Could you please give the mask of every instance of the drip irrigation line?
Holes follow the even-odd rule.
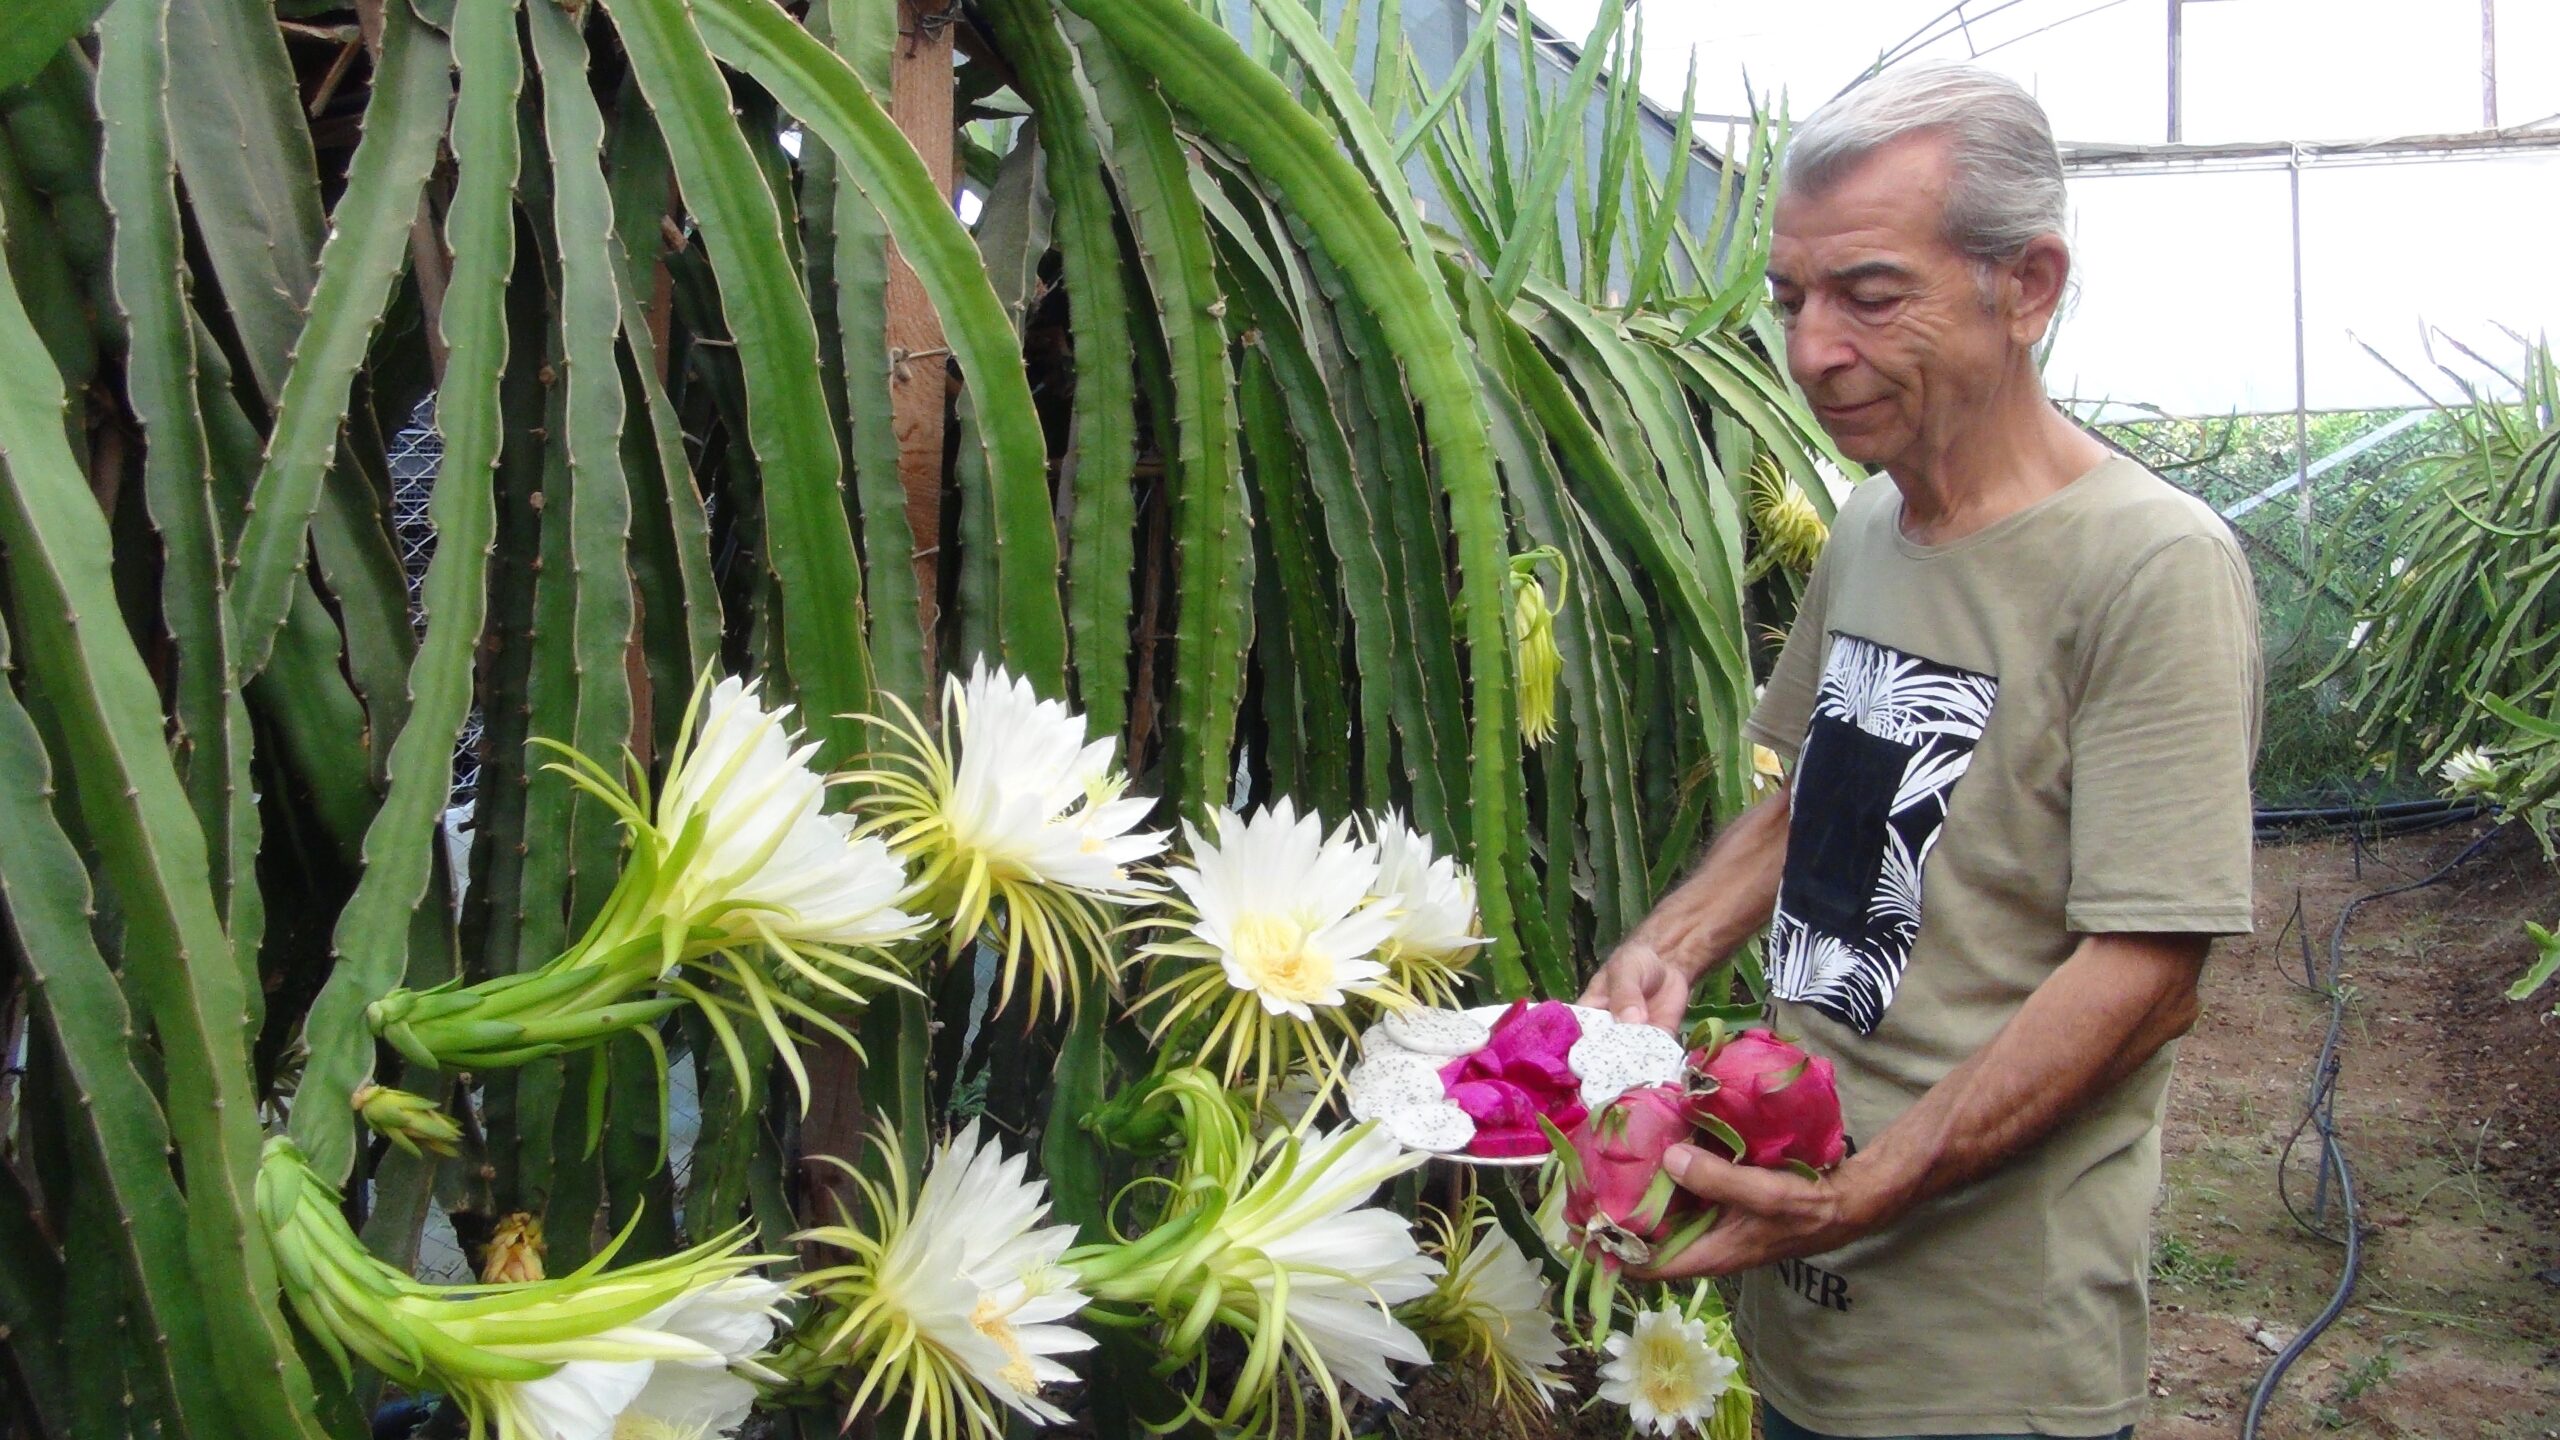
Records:
[[[2355,913],[2367,904],[2437,885],[2488,846],[2500,831],[2492,827],[2428,875],[2365,893],[2343,906],[2333,926],[2323,966],[2312,945],[2298,891],[2293,914],[2276,940],[2279,950],[2286,932],[2298,934],[2303,968],[2299,987],[2328,998],[2331,1010],[2311,1078],[2303,1114],[2280,1153],[2277,1168],[2278,1196],[2295,1224],[2306,1233],[2345,1249],[2339,1281],[2325,1306],[2275,1357],[2254,1390],[2244,1421],[2243,1440],[2256,1440],[2263,1417],[2284,1375],[2345,1309],[2358,1283],[2362,1261],[2362,1225],[2352,1170],[2336,1131],[2334,1111],[2348,993],[2339,983],[2346,935]],[[2306,1132],[2317,1132],[2321,1143],[2320,1175],[2311,1219],[2306,1219],[2291,1195],[2287,1177],[2291,1155]],[[2332,1181],[2336,1188],[2342,1233],[2333,1235],[2316,1222],[2325,1218]]]
[[[2352,802],[2331,806],[2289,807],[2263,807],[2255,811],[2256,823],[2262,826],[2300,820],[2316,823],[2367,817],[2395,817],[2460,812],[2467,815],[2480,807],[2477,800],[2429,797],[2395,802]]]
[[[2346,833],[2364,837],[2405,836],[2468,821],[2489,812],[2490,807],[2478,799],[2431,798],[2387,803],[2353,802],[2334,806],[2261,808],[2253,812],[2253,827],[2259,839],[2313,836]]]

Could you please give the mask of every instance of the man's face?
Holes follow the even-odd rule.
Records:
[[[1960,421],[1993,393],[2013,362],[2012,324],[1986,296],[1974,263],[1945,239],[1942,210],[1950,179],[1944,139],[1923,133],[1888,144],[1818,191],[1783,193],[1776,210],[1768,278],[1787,332],[1787,365],[1843,454],[1869,467],[1896,469],[1898,462],[1925,462]],[[2004,292],[1997,266],[1988,289],[1996,301]]]

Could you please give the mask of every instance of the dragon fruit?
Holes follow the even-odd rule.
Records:
[[[1695,1138],[1686,1091],[1677,1085],[1657,1085],[1628,1090],[1593,1113],[1571,1134],[1563,1219],[1584,1246],[1622,1264],[1649,1264],[1664,1241],[1690,1226],[1700,1215],[1694,1199],[1662,1168],[1665,1151]]]
[[[1568,1056],[1581,1031],[1569,1004],[1516,1002],[1496,1021],[1484,1046],[1445,1065],[1439,1073],[1449,1099],[1467,1113],[1477,1126],[1469,1152],[1484,1157],[1532,1156],[1547,1153],[1551,1145],[1539,1123],[1542,1119],[1567,1132],[1588,1116]]]
[[[1700,1129],[1717,1138],[1738,1163],[1765,1168],[1799,1168],[1820,1173],[1839,1163],[1848,1151],[1833,1065],[1764,1030],[1752,1028],[1729,1036],[1711,1034],[1708,1043],[1692,1051],[1687,1062],[1687,1115]]]

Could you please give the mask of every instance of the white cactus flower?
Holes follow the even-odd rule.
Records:
[[[1610,1360],[1601,1367],[1599,1397],[1628,1408],[1635,1430],[1669,1436],[1684,1426],[1705,1435],[1722,1398],[1737,1385],[1738,1362],[1713,1343],[1706,1320],[1686,1317],[1678,1308],[1667,1305],[1640,1312],[1628,1333],[1611,1336],[1605,1344]]]
[[[770,938],[792,946],[860,949],[914,935],[923,923],[895,906],[908,883],[904,867],[880,839],[856,836],[852,818],[821,809],[828,782],[807,763],[818,749],[787,727],[793,706],[765,709],[754,686],[728,676],[703,698],[656,805],[651,829],[671,872],[658,877],[667,908],[722,928],[740,943]],[[700,838],[688,855],[684,843],[697,824]]]
[[[1170,999],[1156,1033],[1160,1036],[1197,1016],[1215,1016],[1202,1055],[1230,1086],[1251,1074],[1258,1096],[1304,1057],[1325,1093],[1339,1080],[1343,1044],[1357,1032],[1348,1008],[1356,998],[1386,1008],[1408,1008],[1414,999],[1376,954],[1397,926],[1392,907],[1371,897],[1380,872],[1376,849],[1352,836],[1347,822],[1328,834],[1315,814],[1300,815],[1285,798],[1247,818],[1223,811],[1214,818],[1215,844],[1186,825],[1192,863],[1165,872],[1182,895],[1188,917],[1156,923],[1179,931],[1179,938],[1146,946],[1146,953],[1176,963],[1180,969],[1140,1002]]]
[[[1251,995],[1267,1013],[1312,1020],[1315,1007],[1340,1007],[1348,993],[1387,974],[1373,954],[1396,928],[1390,910],[1368,899],[1379,868],[1375,852],[1352,838],[1346,825],[1327,835],[1314,813],[1300,818],[1285,799],[1245,820],[1223,811],[1216,819],[1216,845],[1190,831],[1193,865],[1168,872],[1197,912],[1191,932],[1213,948],[1228,985]]]
[[[737,1276],[677,1298],[626,1327],[605,1331],[584,1344],[602,1347],[664,1345],[652,1359],[571,1359],[545,1378],[519,1383],[495,1410],[513,1412],[522,1434],[537,1440],[630,1440],[662,1436],[715,1437],[731,1435],[745,1420],[758,1394],[754,1385],[731,1371],[733,1366],[748,1366],[771,1342],[784,1285],[752,1276]],[[499,1354],[538,1351],[542,1346],[491,1345]]]
[[[1480,1193],[1453,1215],[1433,1211],[1430,1223],[1445,1267],[1432,1293],[1399,1313],[1443,1361],[1481,1365],[1490,1384],[1492,1398],[1524,1419],[1530,1407],[1550,1411],[1565,1382],[1560,1368],[1565,1348],[1547,1304],[1547,1288],[1540,1268],[1502,1228]]]
[[[1168,832],[1138,830],[1156,802],[1126,796],[1127,778],[1115,769],[1113,739],[1089,739],[1087,718],[1058,701],[1041,699],[1028,682],[980,659],[966,680],[946,677],[941,734],[935,738],[901,705],[901,722],[879,722],[899,742],[889,768],[867,771],[869,832],[882,836],[915,867],[926,903],[948,922],[949,945],[955,954],[995,923],[1005,956],[998,1007],[1027,976],[1033,1008],[1064,1005],[1079,994],[1086,972],[1110,969],[1107,907],[1128,905],[1155,890],[1136,871],[1164,850]]]
[[[419,1064],[451,1070],[506,1068],[629,1032],[642,1034],[669,1009],[688,1002],[706,1012],[734,1065],[747,1066],[728,1018],[732,1014],[763,1026],[806,1099],[810,1090],[786,1016],[796,1017],[859,1051],[854,1035],[821,1007],[832,996],[839,1011],[864,1004],[867,989],[911,985],[884,949],[921,931],[925,922],[899,908],[909,886],[904,865],[883,841],[857,834],[852,818],[822,808],[830,781],[809,764],[817,749],[789,726],[792,706],[767,709],[752,683],[706,677],[689,702],[664,785],[653,799],[640,776],[627,786],[591,757],[544,739],[561,758],[550,766],[619,817],[631,841],[616,887],[579,940],[529,975],[510,975],[475,986],[391,991],[367,1009],[374,1031]]]
[[[1406,824],[1401,814],[1391,809],[1376,821],[1371,832],[1380,870],[1371,895],[1389,907],[1395,922],[1378,953],[1401,985],[1429,1005],[1452,1006],[1469,952],[1487,943],[1477,932],[1477,896],[1472,874],[1452,856],[1436,855],[1431,838]]]
[[[2438,772],[2446,790],[2455,796],[2476,796],[2493,794],[2500,785],[2500,769],[2492,753],[2482,747],[2469,747],[2456,752],[2445,761]]]
[[[1365,1204],[1385,1180],[1410,1168],[1420,1159],[1380,1129],[1356,1125],[1304,1139],[1291,1160],[1267,1167],[1232,1205],[1222,1226],[1233,1247],[1258,1253],[1270,1267],[1287,1271],[1285,1302],[1269,1270],[1253,1277],[1252,1288],[1266,1314],[1282,1308],[1329,1373],[1371,1399],[1397,1401],[1398,1382],[1386,1366],[1391,1359],[1423,1364],[1429,1357],[1419,1338],[1391,1314],[1392,1307],[1429,1293],[1442,1265],[1420,1250],[1408,1220],[1391,1210]]]
[[[1277,1415],[1300,1404],[1301,1382],[1323,1396],[1332,1435],[1350,1435],[1340,1388],[1402,1407],[1391,1362],[1427,1363],[1429,1350],[1394,1308],[1429,1294],[1442,1263],[1419,1248],[1409,1222],[1391,1210],[1367,1204],[1382,1184],[1426,1159],[1367,1124],[1314,1134],[1281,1134],[1254,1146],[1234,1124],[1188,1132],[1178,1201],[1153,1235],[1084,1255],[1079,1264],[1087,1288],[1103,1301],[1151,1310],[1168,1327],[1159,1338],[1184,1360],[1198,1360],[1208,1338],[1193,1318],[1206,1316],[1235,1331],[1253,1358],[1234,1378],[1235,1390],[1214,1414],[1216,1425],[1249,1434],[1266,1433]],[[1215,1080],[1195,1068],[1182,1083],[1217,1096]]]
[[[655,1440],[659,1436],[726,1437],[744,1422],[757,1393],[750,1379],[778,1379],[756,1360],[773,1339],[786,1286],[750,1273],[765,1257],[745,1254],[744,1228],[681,1254],[623,1267],[518,1283],[449,1287],[418,1283],[369,1253],[345,1222],[338,1191],[314,1174],[299,1149],[283,1137],[269,1141],[257,1180],[258,1209],[271,1234],[288,1304],[319,1344],[337,1359],[358,1358],[408,1387],[450,1395],[475,1435],[498,1440]]]
[[[806,1282],[832,1309],[820,1332],[825,1349],[864,1371],[852,1410],[876,1391],[906,1397],[906,1432],[941,1440],[999,1435],[1005,1425],[992,1400],[1037,1424],[1063,1423],[1067,1414],[1041,1396],[1042,1386],[1074,1381],[1076,1375],[1053,1357],[1093,1347],[1094,1340],[1068,1322],[1088,1303],[1073,1274],[1056,1263],[1075,1238],[1075,1226],[1040,1226],[1048,1210],[1044,1182],[1026,1178],[1026,1157],[1007,1155],[973,1123],[938,1149],[919,1188],[910,1195],[893,1152],[889,1186],[856,1176],[869,1198],[870,1225],[819,1227],[800,1237],[850,1252],[851,1262],[813,1273]]]

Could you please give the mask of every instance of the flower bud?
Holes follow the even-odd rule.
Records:
[[[1509,577],[1513,593],[1516,682],[1523,739],[1532,746],[1543,744],[1555,734],[1557,714],[1557,687],[1563,661],[1554,636],[1553,619],[1563,602],[1561,589],[1553,607],[1535,571],[1539,561],[1553,559],[1561,570],[1563,558],[1550,546],[1513,558]]]
[[[349,1103],[367,1124],[407,1154],[418,1156],[423,1148],[445,1156],[455,1156],[460,1135],[459,1125],[426,1097],[368,1082],[354,1092]]]

